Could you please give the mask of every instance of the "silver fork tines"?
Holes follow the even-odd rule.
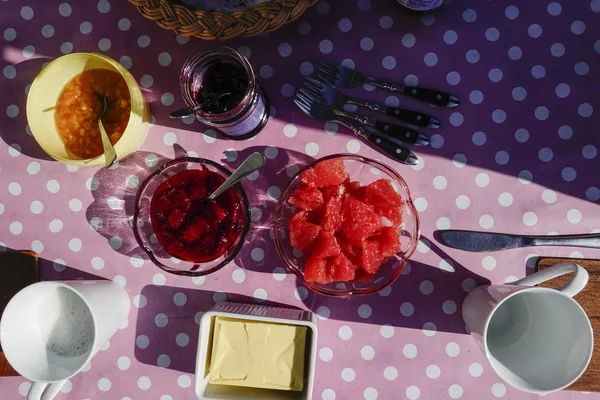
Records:
[[[309,93],[304,88],[298,90],[296,97],[304,103],[305,107],[309,108],[309,115],[316,119],[328,121],[334,121],[344,117],[355,121],[362,125],[368,125],[376,128],[372,132],[373,135],[383,137],[398,145],[409,143],[419,146],[425,146],[429,144],[429,138],[420,132],[390,124],[382,123],[374,119],[361,114],[345,112],[342,108],[324,102],[320,96],[315,96]]]
[[[294,103],[305,113],[310,116],[311,116],[311,103],[300,96],[298,94],[294,100]]]
[[[322,97],[322,93],[312,88],[305,86],[302,90],[306,93],[311,95],[316,98]]]
[[[324,121],[335,121],[339,118],[333,108],[322,103],[316,100],[301,89],[296,93],[296,98],[295,102],[304,112],[313,118]]]
[[[352,121],[351,118],[341,111],[335,111],[333,107],[325,104],[311,97],[304,89],[300,89],[295,96],[294,103],[306,114],[314,119],[326,122],[330,121],[337,122],[352,130],[355,134],[363,136],[381,151],[387,153],[390,157],[395,159],[400,162],[411,165],[415,165],[419,162],[417,157],[409,150],[395,142],[394,138],[382,132],[376,133],[366,130],[364,126]]]
[[[373,134],[378,135],[384,133],[391,136],[391,140],[397,144],[405,142],[419,146],[424,146],[428,145],[430,141],[428,137],[422,133],[412,129],[392,124],[386,123],[359,113],[351,113],[344,110],[343,107],[344,102],[336,103],[330,98],[326,99],[322,96],[322,93],[312,93],[306,88],[298,89],[297,96],[306,102],[314,105],[313,109],[318,109],[324,113],[326,109],[329,115],[347,117],[356,121],[362,125],[369,125],[375,127],[378,133]]]
[[[318,77],[322,80],[333,85],[335,85],[336,80],[337,78],[337,74],[332,73],[328,72],[321,68],[319,68],[319,72]]]
[[[333,75],[337,75],[341,70],[341,68],[345,68],[332,63],[325,61],[321,61],[319,70]]]
[[[304,113],[309,114],[310,114],[310,109],[305,105],[306,104],[299,99],[297,98],[293,100],[294,102]]]
[[[335,86],[350,87],[357,86],[364,83],[365,79],[363,76],[354,70],[343,66],[324,61],[321,60],[319,70],[320,72],[318,76],[321,79]]]
[[[347,103],[352,103],[364,106],[368,106],[366,103],[353,100],[329,84],[323,83],[311,78],[306,78],[304,86],[307,92],[317,97],[319,97],[327,104],[338,106],[342,106]]]
[[[375,79],[370,77],[366,77],[353,69],[321,60],[320,64],[318,77],[325,82],[332,84],[339,88],[354,88],[366,83],[382,88],[389,91],[402,93],[409,97],[439,106],[448,107],[456,107],[459,103],[457,98],[451,94],[436,90],[422,87],[408,87],[402,84]]]
[[[319,81],[309,77],[308,76],[305,80],[305,86],[308,87],[312,88],[316,90],[320,91],[325,89],[325,84],[324,86],[322,82],[319,82]]]

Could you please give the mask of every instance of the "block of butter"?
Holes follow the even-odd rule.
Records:
[[[209,382],[215,384],[298,391],[303,390],[305,349],[306,341],[306,327],[235,319],[222,317],[216,317],[214,323],[212,353],[210,364]]]

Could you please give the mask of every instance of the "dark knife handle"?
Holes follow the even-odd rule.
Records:
[[[440,126],[440,121],[426,114],[415,111],[400,108],[386,107],[386,114],[391,116],[399,120],[407,123],[413,125],[422,127],[437,128]]]
[[[417,87],[406,86],[403,91],[403,95],[404,94],[415,99],[439,106],[446,107],[455,107],[459,104],[459,100],[456,97],[444,92],[439,91],[432,89]]]
[[[387,123],[380,121],[376,121],[373,126],[378,130],[385,133],[395,138],[407,143],[422,146],[429,144],[429,138],[423,134],[415,130],[397,125]]]
[[[416,165],[418,161],[417,157],[409,150],[390,141],[372,134],[365,135],[374,146],[383,151],[390,157],[401,163],[412,165]]]

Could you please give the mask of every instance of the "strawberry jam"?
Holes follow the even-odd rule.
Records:
[[[218,258],[230,249],[235,243],[242,232],[244,223],[243,212],[243,205],[234,188],[229,188],[213,201],[206,198],[226,180],[220,174],[206,170],[188,170],[179,173],[168,179],[158,187],[152,199],[151,206],[151,216],[152,226],[159,242],[168,253],[179,259],[191,262],[207,262]]]

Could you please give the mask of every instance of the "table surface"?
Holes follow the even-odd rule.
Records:
[[[600,250],[556,248],[521,249],[489,254],[471,254],[446,248],[432,237],[436,228],[458,228],[545,234],[598,232],[598,127],[600,123],[600,1],[524,2],[463,0],[448,4],[436,13],[421,18],[403,15],[387,0],[332,0],[320,2],[297,21],[271,34],[226,42],[247,56],[258,71],[272,105],[272,117],[265,129],[250,142],[223,141],[196,121],[169,121],[168,112],[183,105],[178,86],[179,69],[187,58],[216,44],[177,36],[145,19],[127,1],[59,1],[31,2],[0,1],[0,70],[0,204],[0,241],[9,249],[33,249],[43,257],[42,279],[108,278],[126,287],[134,306],[128,320],[87,366],[64,387],[58,399],[193,399],[193,377],[199,317],[218,300],[269,301],[311,309],[318,314],[319,340],[314,399],[431,399],[536,398],[501,384],[466,331],[459,311],[467,291],[479,283],[510,281],[532,272],[536,255],[600,258]],[[298,168],[314,158],[343,151],[381,159],[403,174],[410,187],[422,221],[422,240],[404,275],[378,295],[342,300],[313,295],[282,269],[270,233],[275,201]],[[185,153],[220,160],[234,168],[248,153],[258,150],[268,156],[266,167],[244,184],[252,202],[253,228],[238,258],[220,271],[207,277],[191,279],[163,273],[140,254],[128,225],[137,184],[161,162]],[[28,131],[25,109],[27,88],[44,63],[67,52],[105,52],[125,65],[140,83],[152,111],[154,123],[141,150],[115,168],[72,168],[46,158]],[[422,164],[413,168],[395,163],[340,127],[311,120],[294,107],[290,97],[323,58],[344,63],[372,76],[447,90],[459,96],[463,103],[456,109],[431,108],[398,95],[366,87],[350,92],[355,96],[432,113],[443,121],[443,127],[433,132],[431,147],[417,150]],[[30,384],[19,378],[0,378],[3,399],[22,399]],[[551,399],[600,398],[566,391],[546,396]]]

